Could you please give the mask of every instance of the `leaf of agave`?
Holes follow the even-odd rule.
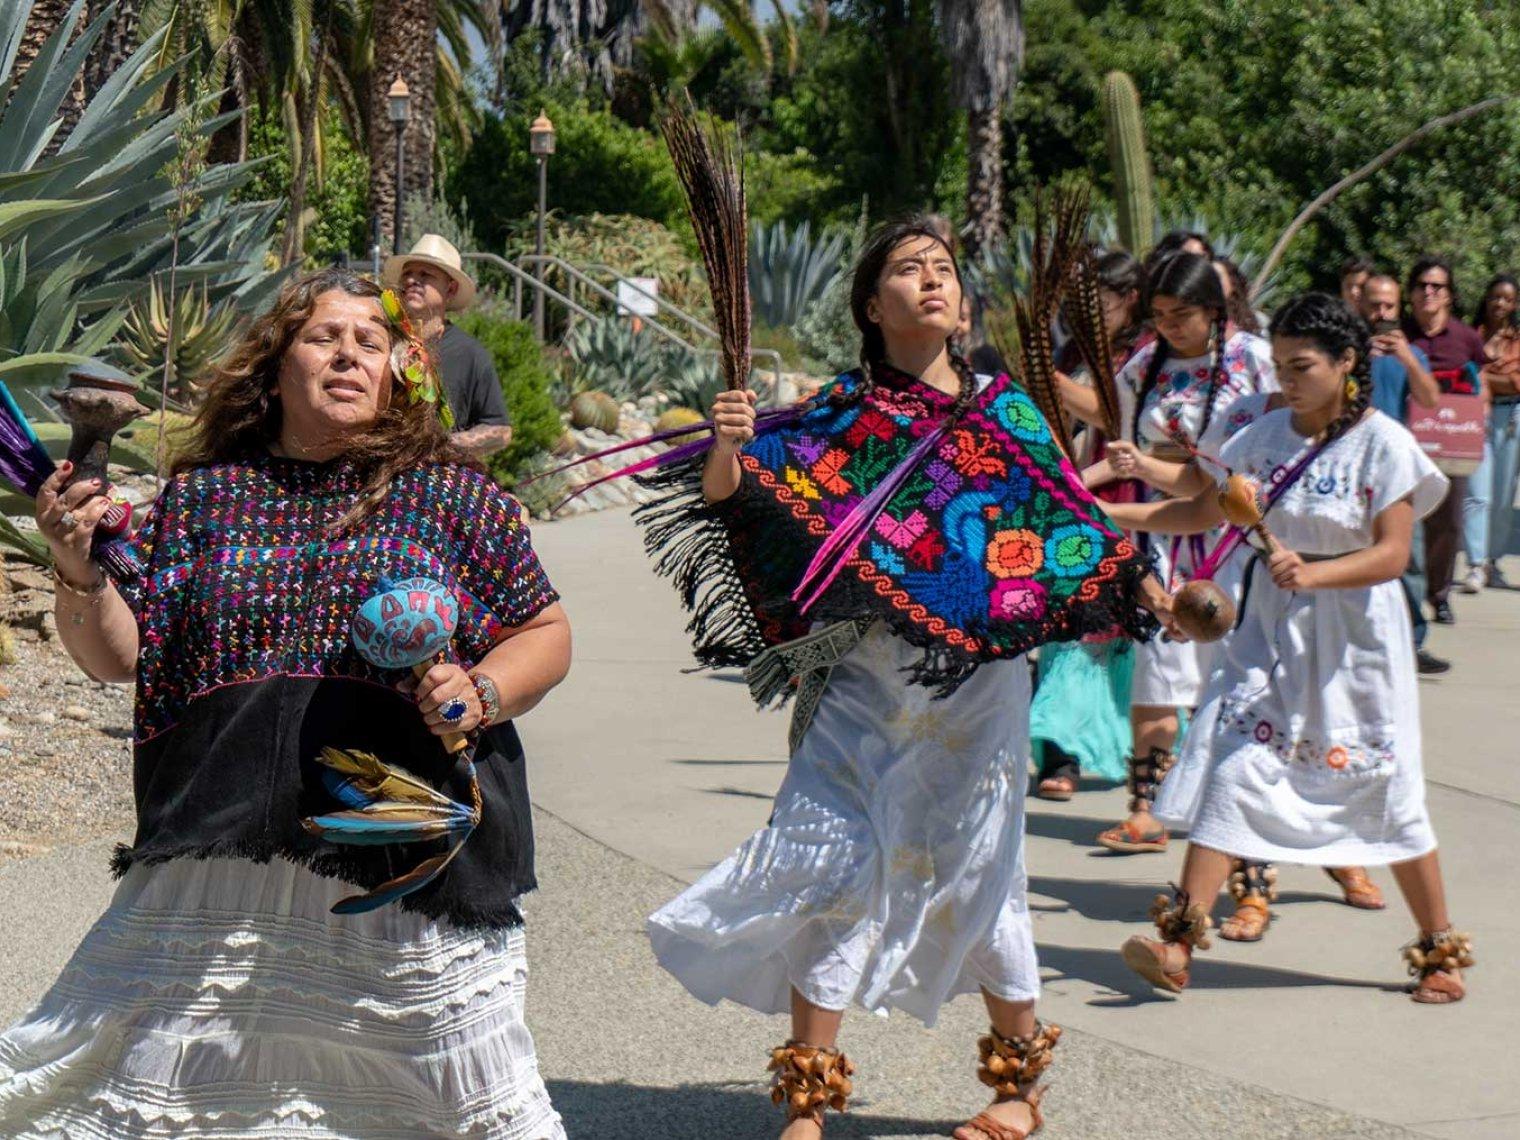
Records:
[[[136,118],[138,111],[178,74],[182,64],[176,64],[143,79],[144,73],[148,68],[165,33],[161,29],[145,40],[107,80],[86,107],[74,130],[60,149],[60,153],[68,153],[93,141],[99,131],[113,129],[117,121],[130,121]]]
[[[43,566],[50,566],[51,557],[44,541],[36,534],[23,531],[5,515],[0,514],[0,544],[12,550],[33,563]]]
[[[0,5],[0,76],[8,77],[12,72],[24,34],[29,13],[29,6],[18,4]]]
[[[125,309],[114,309],[96,319],[77,334],[72,346],[74,351],[89,357],[95,357],[104,351],[114,339],[126,317]]]
[[[82,212],[100,203],[101,197],[82,199],[27,199],[0,204],[0,238],[6,237],[15,232],[44,220],[77,211]]]
[[[59,109],[87,54],[101,34],[110,14],[99,16],[71,47],[69,43],[69,30],[75,26],[85,0],[75,0],[65,20],[46,42],[21,80],[13,89],[4,119],[0,123],[0,169],[21,169],[30,165],[46,144],[46,137],[53,129]]]
[[[56,351],[36,353],[0,360],[0,380],[13,387],[35,383],[39,377],[47,378],[55,376],[65,368],[82,366],[92,363],[89,357],[71,352]]]

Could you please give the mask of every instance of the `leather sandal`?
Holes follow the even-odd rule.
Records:
[[[840,1050],[808,1045],[796,1039],[772,1050],[768,1070],[774,1074],[770,1096],[774,1104],[785,1107],[787,1124],[805,1116],[823,1127],[825,1111],[830,1108],[843,1113],[853,1089],[851,1078],[855,1070],[853,1063]]]
[[[1191,959],[1195,949],[1207,949],[1212,944],[1208,932],[1213,923],[1204,905],[1192,902],[1186,893],[1179,890],[1170,898],[1164,894],[1157,894],[1150,911],[1150,916],[1161,936],[1160,941],[1137,935],[1127,940],[1122,947],[1123,960],[1137,973],[1157,987],[1173,993],[1180,993],[1189,984]],[[1186,962],[1181,969],[1168,969],[1165,960],[1170,947],[1181,947]]]
[[[1148,812],[1163,779],[1175,762],[1176,756],[1166,749],[1152,747],[1145,756],[1131,755],[1128,759],[1127,787],[1130,793],[1129,809],[1131,813]],[[1143,831],[1129,818],[1119,824],[1100,833],[1096,841],[1102,847],[1122,854],[1165,851],[1169,837],[1165,827],[1158,825],[1157,830]]]
[[[1421,1004],[1452,1004],[1465,999],[1465,984],[1459,971],[1475,964],[1470,935],[1449,929],[1421,937],[1403,948],[1403,956],[1414,979],[1410,986],[1412,1000]]]
[[[1220,925],[1219,934],[1222,939],[1239,942],[1256,942],[1261,940],[1270,925],[1271,919],[1270,903],[1277,900],[1277,871],[1271,864],[1236,859],[1228,883],[1230,892],[1236,903],[1235,913]]]
[[[1071,800],[1076,792],[1077,788],[1076,782],[1069,776],[1052,776],[1040,780],[1035,793],[1038,798],[1060,802],[1066,802]]]
[[[1386,906],[1381,890],[1370,878],[1364,868],[1356,866],[1338,868],[1326,867],[1325,872],[1342,890],[1344,903],[1357,909],[1380,910]]]
[[[996,1096],[995,1105],[1021,1100],[1030,1106],[1032,1121],[1027,1129],[1002,1123],[985,1110],[955,1130],[953,1136],[961,1140],[971,1135],[970,1130],[978,1130],[989,1140],[1025,1140],[1043,1126],[1044,1119],[1039,1105],[1045,1091],[1037,1085],[1052,1060],[1052,1051],[1062,1035],[1061,1026],[1037,1022],[1034,1032],[1026,1037],[1006,1037],[993,1026],[978,1042],[980,1057],[977,1073],[979,1080],[993,1089]]]
[[[1127,819],[1119,824],[1104,831],[1097,836],[1097,843],[1104,848],[1121,854],[1165,851],[1170,837],[1163,825],[1156,831],[1144,831],[1131,820]]]

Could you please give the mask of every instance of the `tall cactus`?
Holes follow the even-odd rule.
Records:
[[[1143,256],[1152,244],[1154,232],[1154,190],[1152,170],[1146,147],[1138,92],[1129,74],[1114,70],[1105,77],[1103,88],[1103,103],[1108,151],[1114,180],[1117,220],[1121,242],[1136,256]]]

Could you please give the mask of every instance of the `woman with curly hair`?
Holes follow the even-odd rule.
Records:
[[[513,719],[533,707],[569,668],[569,625],[533,551],[518,505],[450,442],[438,415],[441,388],[393,297],[350,273],[330,269],[291,283],[216,371],[186,452],[133,540],[143,576],[114,585],[90,557],[92,533],[109,504],[65,465],[40,490],[36,519],[55,556],[59,636],[75,661],[92,679],[137,685],[134,744],[137,835],[114,859],[122,884],[40,1005],[0,1038],[0,1135],[33,1137],[474,1135],[529,1140],[564,1136],[539,1074],[522,1010],[526,965],[517,897],[534,887],[528,802]],[[360,654],[356,615],[377,590],[456,629],[451,644],[415,681]],[[468,734],[477,766],[448,747],[455,734]],[[366,833],[372,845],[331,840]]]
[[[1417,688],[1408,613],[1398,581],[1407,562],[1414,523],[1438,505],[1448,483],[1402,426],[1370,409],[1369,334],[1364,322],[1335,297],[1310,292],[1284,305],[1271,322],[1272,351],[1287,404],[1243,428],[1222,448],[1223,465],[1256,483],[1272,539],[1246,567],[1238,627],[1224,642],[1178,765],[1161,790],[1154,812],[1165,824],[1190,829],[1190,842],[1175,897],[1160,896],[1151,912],[1161,938],[1132,937],[1124,946],[1125,961],[1154,985],[1177,993],[1187,985],[1193,951],[1208,946],[1209,912],[1235,858],[1339,866],[1352,863],[1390,865],[1419,931],[1406,952],[1417,1002],[1454,1003],[1466,993],[1460,969],[1471,964],[1470,940],[1451,931],[1433,829],[1425,805]],[[1210,486],[1194,498],[1115,509],[1128,522],[1161,533],[1202,533],[1224,521],[1217,487]],[[1205,566],[1219,564],[1231,546],[1214,550]],[[1226,544],[1244,536],[1232,529]]]

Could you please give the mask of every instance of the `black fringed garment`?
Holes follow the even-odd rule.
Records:
[[[950,422],[955,399],[906,374],[878,366],[874,388],[861,400],[838,399],[861,382],[857,373],[843,374],[800,417],[760,433],[741,455],[742,487],[723,503],[707,504],[701,492],[702,457],[663,470],[644,481],[664,494],[635,512],[660,573],[673,579],[689,611],[697,659],[711,667],[745,666],[766,648],[803,636],[813,623],[876,617],[923,653],[909,679],[948,695],[983,662],[1015,657],[1041,644],[1118,629],[1140,640],[1154,634],[1156,621],[1135,599],[1150,562],[1108,521],[1055,441],[1035,404],[1006,374],[989,383],[964,415]],[[793,596],[816,554],[836,529],[862,517],[860,506],[884,480],[903,477],[902,464],[912,465],[837,576],[805,612]],[[943,427],[927,454],[911,455],[917,445]]]
[[[118,848],[114,871],[185,857],[285,858],[370,890],[447,848],[442,841],[378,847],[337,846],[305,833],[300,820],[341,807],[323,787],[316,758],[324,746],[368,751],[425,779],[459,802],[469,802],[468,781],[423,721],[414,701],[394,689],[403,674],[382,671],[359,656],[349,636],[352,617],[382,578],[431,577],[455,593],[461,612],[451,651],[465,668],[477,663],[509,628],[528,621],[558,598],[536,559],[517,503],[482,473],[454,465],[431,466],[399,475],[377,510],[340,536],[330,530],[363,493],[361,473],[343,460],[319,463],[266,457],[186,472],[169,482],[134,541],[147,573],[121,590],[139,620],[139,648],[134,755],[137,832],[133,845]],[[504,926],[522,922],[514,899],[535,887],[531,819],[521,746],[510,722],[485,733],[474,756],[485,806],[481,823],[439,879],[401,901],[402,907],[465,925]]]

